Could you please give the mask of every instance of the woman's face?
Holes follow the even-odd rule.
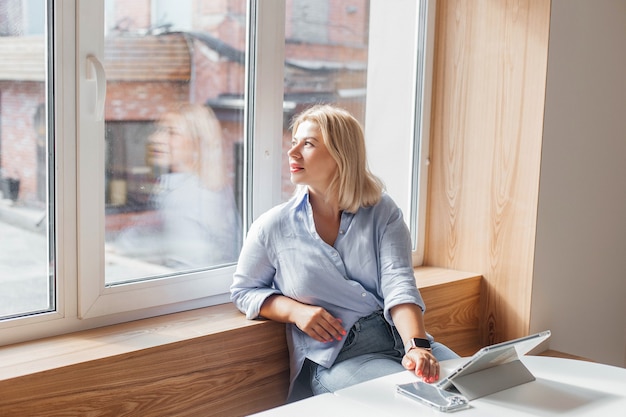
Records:
[[[148,163],[155,166],[166,168],[173,172],[188,172],[192,171],[197,160],[197,149],[180,116],[172,114],[166,114],[158,124],[156,132],[150,136],[148,146]]]
[[[330,154],[324,142],[317,124],[310,121],[304,121],[298,126],[293,138],[291,148],[288,152],[291,181],[295,184],[306,185],[312,190],[322,193],[326,191],[335,174],[337,168],[337,164]]]

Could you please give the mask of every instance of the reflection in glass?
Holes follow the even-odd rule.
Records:
[[[107,0],[105,10],[105,69],[107,76],[107,92],[105,110],[106,139],[105,184],[106,217],[105,278],[107,284],[149,279],[185,272],[204,270],[234,263],[238,256],[242,238],[241,228],[243,115],[242,99],[245,85],[244,56],[246,0],[185,0],[174,2],[153,2],[131,8],[122,0]]]
[[[49,136],[48,115],[49,111],[47,91],[49,83],[46,61],[47,36],[46,31],[46,1],[36,2],[9,1],[0,2],[0,318],[16,317],[55,310],[54,258],[53,231],[47,209],[52,207],[48,185],[53,183],[51,166],[53,161],[48,159],[48,151],[52,140]]]
[[[184,103],[162,116],[155,130],[148,138],[146,159],[157,181],[150,187],[151,193],[146,209],[152,213],[142,222],[137,222],[111,237],[112,250],[119,255],[139,259],[176,270],[195,269],[234,262],[238,255],[241,231],[240,222],[232,188],[229,183],[226,172],[220,123],[211,108],[204,105]],[[126,277],[118,275],[118,279]]]

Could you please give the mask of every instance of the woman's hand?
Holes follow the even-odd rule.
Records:
[[[335,317],[322,307],[305,304],[302,303],[280,294],[274,294],[266,299],[260,310],[260,315],[266,318],[285,323],[293,323],[301,330],[309,336],[318,341],[323,342],[331,342],[335,340],[341,340],[347,333],[342,324],[341,319]]]
[[[326,343],[331,342],[335,340],[340,341],[347,333],[342,324],[341,319],[334,317],[322,307],[306,305],[302,305],[292,311],[292,317],[293,321],[297,327],[309,336],[318,341]]]
[[[415,304],[409,303],[397,305],[391,308],[390,312],[397,329],[404,341],[410,338],[427,338],[423,320],[423,315],[421,307]],[[414,371],[417,376],[422,378],[424,382],[431,383],[439,380],[439,363],[430,350],[413,346],[405,355],[402,361],[402,365],[408,370]]]
[[[402,365],[408,370],[414,371],[417,376],[422,378],[424,382],[431,383],[437,381],[439,377],[440,368],[439,363],[430,350],[419,348],[413,348],[406,353],[402,361]]]

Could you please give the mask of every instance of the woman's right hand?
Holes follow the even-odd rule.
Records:
[[[309,336],[318,341],[326,343],[331,342],[335,340],[340,341],[347,333],[342,324],[341,319],[333,317],[328,311],[321,307],[302,304],[292,312],[294,324],[301,330]]]
[[[343,326],[341,319],[335,317],[322,307],[305,304],[280,294],[275,294],[268,297],[264,302],[260,310],[260,315],[265,318],[285,323],[292,323],[309,336],[317,341],[327,343],[335,340],[340,341],[347,333]]]

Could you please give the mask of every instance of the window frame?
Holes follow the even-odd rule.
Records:
[[[104,122],[96,116],[98,81],[85,79],[89,71],[97,75],[98,68],[91,68],[86,58],[89,54],[102,61],[103,37],[99,49],[90,41],[104,33],[86,29],[94,15],[104,22],[104,0],[52,0],[49,7],[54,23],[50,43],[55,50],[50,71],[54,73],[50,103],[54,108],[55,162],[55,244],[57,256],[55,266],[57,311],[0,321],[1,345],[217,304],[229,302],[228,287],[235,265],[206,273],[187,274],[180,277],[108,287],[104,286],[104,168],[104,138]],[[252,220],[281,201],[281,172],[284,57],[284,0],[249,0],[248,41],[255,37],[254,47],[247,56],[247,94],[252,105],[244,113],[246,138],[244,176],[248,180],[244,197],[244,234]],[[425,51],[424,88],[419,93],[415,80],[409,80],[410,89],[404,88],[401,102],[408,103],[409,114],[418,111],[416,101],[421,93],[424,101],[419,118],[408,118],[400,134],[412,138],[419,133],[425,140],[413,141],[409,151],[420,159],[420,170],[398,190],[389,190],[404,212],[408,224],[416,216],[419,225],[415,239],[414,265],[419,266],[423,257],[423,242],[425,195],[421,194],[427,181],[429,100],[432,69],[432,34],[434,30],[435,0],[420,0],[420,5],[428,3],[427,47]],[[382,116],[369,106],[370,101],[389,100],[389,91],[384,88],[373,94],[369,88],[375,81],[369,76],[365,136],[378,137],[369,120]],[[396,167],[377,163],[372,157],[379,152],[368,143],[371,170],[392,185],[398,176]],[[411,50],[416,44],[407,42],[402,58],[413,74],[419,60]],[[410,16],[406,11],[418,8],[413,0],[398,0],[399,15]],[[419,208],[412,208],[411,192],[419,189]],[[411,158],[404,168],[413,173]],[[370,64],[383,60],[370,55]],[[416,22],[409,31],[417,36]],[[216,284],[213,278],[221,277],[221,283]],[[84,107],[83,103],[89,103],[93,110]],[[253,143],[252,138],[266,138]],[[263,192],[253,192],[263,186]]]
[[[430,122],[436,0],[397,0],[392,8],[382,2],[372,2],[370,14],[377,16],[377,22],[394,22],[393,31],[383,27],[377,27],[376,22],[370,22],[370,50],[375,52],[369,55],[368,74],[394,74],[393,79],[389,79],[384,83],[378,83],[368,76],[365,132],[370,167],[374,173],[382,178],[389,193],[403,211],[405,221],[410,228],[413,242],[413,265],[417,267],[423,264],[425,246],[426,212],[429,156]],[[404,178],[398,171],[411,173]],[[391,106],[389,97],[393,97],[395,106]],[[416,80],[416,74],[421,74],[421,78]],[[407,143],[403,138],[413,138]],[[398,120],[402,123],[392,123]]]

